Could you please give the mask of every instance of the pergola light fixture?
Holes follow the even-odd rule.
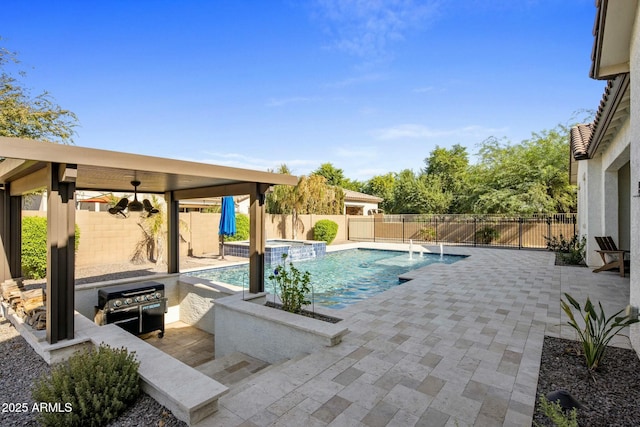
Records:
[[[134,199],[131,201],[126,197],[119,200],[117,204],[108,210],[110,214],[118,218],[127,218],[130,212],[141,212],[143,217],[149,217],[158,213],[159,211],[157,208],[153,207],[148,199],[144,199],[141,203],[137,198],[137,187],[141,184],[140,181],[134,180],[130,182],[134,189]]]

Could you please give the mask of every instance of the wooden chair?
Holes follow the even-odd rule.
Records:
[[[618,269],[621,277],[625,277],[625,254],[630,251],[618,249],[611,236],[606,236],[604,237],[594,237],[601,250],[596,250],[602,258],[604,265],[594,270],[595,273],[616,269]]]

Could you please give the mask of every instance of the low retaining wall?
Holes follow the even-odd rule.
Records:
[[[21,335],[48,364],[55,364],[63,361],[82,348],[96,347],[103,343],[115,348],[126,347],[129,352],[135,352],[136,359],[140,361],[139,372],[142,390],[168,409],[179,419],[190,425],[194,425],[217,411],[219,398],[228,392],[228,388],[191,367],[177,360],[135,336],[114,325],[99,326],[76,311],[74,318],[75,327],[73,340],[63,340],[55,344],[48,344],[45,331],[36,331],[24,323],[4,302],[0,302],[3,315],[14,325]]]
[[[287,359],[291,359],[302,354],[307,354],[325,347],[335,346],[341,342],[348,329],[340,326],[340,323],[334,324],[264,306],[266,293],[248,295],[244,301],[241,294],[228,297],[216,301],[215,316],[215,350],[216,359],[235,352],[241,352],[272,364]]]

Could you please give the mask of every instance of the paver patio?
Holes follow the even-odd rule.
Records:
[[[296,426],[466,426],[531,426],[544,334],[573,339],[574,334],[569,326],[559,326],[566,321],[560,309],[560,293],[568,292],[582,303],[588,294],[595,301],[601,301],[607,313],[624,308],[628,304],[629,280],[614,273],[593,274],[588,268],[554,266],[554,256],[551,252],[460,247],[445,247],[445,253],[471,255],[462,261],[449,265],[435,264],[411,273],[414,280],[338,312],[350,332],[340,345],[286,362],[234,387],[220,399],[218,412],[200,426],[264,426],[269,425]],[[617,338],[616,345],[629,347],[628,338]],[[407,245],[383,245],[389,248],[407,248]],[[440,248],[430,247],[436,254]]]

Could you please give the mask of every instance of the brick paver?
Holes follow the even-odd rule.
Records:
[[[550,252],[458,247],[445,247],[447,253],[470,255],[466,259],[450,265],[435,264],[408,274],[414,280],[338,312],[350,332],[339,345],[273,368],[239,390],[233,390],[219,400],[219,412],[202,425],[401,426],[531,425],[544,334],[573,339],[574,335],[560,309],[560,296],[566,291],[583,303],[587,296],[602,303],[607,314],[625,308],[629,299],[629,280],[612,273],[593,274],[588,268],[554,266],[554,256]],[[629,347],[628,338],[618,338],[615,344]],[[407,249],[408,245],[385,245],[385,247]],[[440,248],[429,248],[438,254]]]

